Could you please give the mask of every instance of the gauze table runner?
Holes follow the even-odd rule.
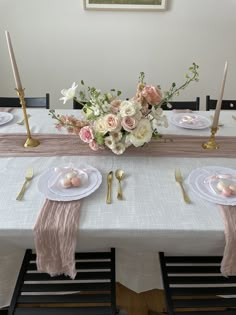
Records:
[[[154,140],[142,147],[137,148],[133,147],[129,147],[125,153],[119,157],[126,156],[162,156],[185,157],[223,157],[236,158],[236,137],[232,136],[220,136],[215,138],[220,147],[218,150],[206,150],[202,148],[202,143],[208,141],[210,137],[198,136],[176,135],[164,135],[162,139],[158,140]],[[40,144],[38,147],[30,148],[24,148],[24,144],[26,140],[26,134],[12,134],[0,134],[0,156],[4,157],[23,156],[54,156],[83,155],[106,155],[114,155],[109,149],[105,149],[97,151],[92,151],[87,144],[83,143],[78,136],[73,135],[51,134],[37,134],[32,136],[40,140]]]

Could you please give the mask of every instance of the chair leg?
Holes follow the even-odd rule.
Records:
[[[7,315],[8,313],[8,307],[3,307],[5,308],[1,308],[0,311],[0,315]]]

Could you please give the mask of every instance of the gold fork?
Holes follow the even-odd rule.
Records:
[[[17,122],[18,125],[24,125],[25,122],[24,117],[21,121]],[[27,117],[29,118],[32,116],[29,114],[27,114]]]
[[[184,200],[187,203],[191,203],[190,199],[187,194],[183,186],[183,179],[181,174],[180,169],[176,169],[175,172],[175,179],[178,184],[179,182],[179,186],[180,185]]]
[[[26,171],[25,177],[25,181],[21,189],[16,198],[16,200],[22,200],[23,197],[27,187],[28,182],[33,178],[33,168],[28,168]]]

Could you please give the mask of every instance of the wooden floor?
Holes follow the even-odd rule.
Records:
[[[118,283],[117,284],[116,291],[117,299],[117,306],[122,309],[125,309],[128,313],[128,315],[146,315],[157,314],[161,312],[165,309],[165,305],[164,294],[162,290],[157,290],[157,289],[144,292],[138,294],[131,290]]]

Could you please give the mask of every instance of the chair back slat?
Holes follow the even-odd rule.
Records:
[[[163,110],[183,109],[187,109],[195,111],[198,111],[200,107],[200,97],[196,97],[196,100],[194,101],[171,101],[168,103],[172,106],[170,106],[167,104],[163,104],[162,107]]]
[[[32,251],[27,249],[18,278],[9,311],[9,315],[18,314],[38,314],[62,314],[105,315],[103,314],[115,315],[116,310],[115,287],[115,250],[111,249],[109,252],[83,253],[75,253],[77,272],[75,280],[63,275],[52,277],[45,273],[38,272],[36,268],[36,256]],[[57,311],[60,306],[60,312]]]
[[[221,109],[224,110],[236,110],[236,100],[222,100]],[[215,109],[217,104],[217,99],[211,99],[209,95],[207,96],[206,97],[206,109],[207,111]]]
[[[204,315],[211,314],[217,315],[230,314],[233,307],[236,315],[236,276],[225,277],[221,274],[220,269],[221,256],[206,257],[190,256],[165,256],[164,253],[159,253],[162,275],[166,298],[166,301],[169,315]]]
[[[97,309],[91,308],[86,307],[86,308],[82,307],[79,309],[76,307],[65,308],[61,307],[42,307],[38,308],[26,307],[18,308],[14,314],[15,315],[43,315],[41,314],[48,315],[46,314],[55,315],[110,315],[112,314],[109,307],[108,307],[102,306],[104,307],[97,307]]]
[[[46,95],[42,97],[25,97],[26,107],[29,108],[44,108],[49,109],[50,105],[50,94],[48,93],[46,93]],[[20,101],[18,97],[0,97],[0,107],[21,107]]]

